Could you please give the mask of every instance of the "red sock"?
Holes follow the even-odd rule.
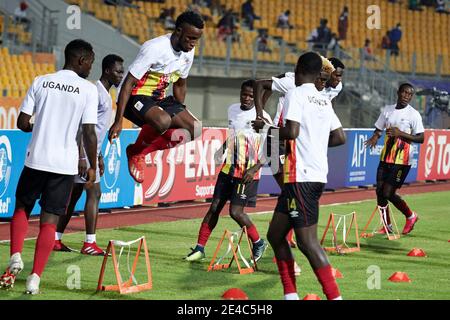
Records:
[[[331,265],[327,265],[327,266],[314,270],[315,273],[318,279],[322,286],[324,294],[325,294],[328,300],[332,300],[337,298],[340,297],[340,293],[335,278],[332,273],[332,269]]]
[[[261,239],[260,238],[259,234],[254,224],[253,224],[249,227],[247,227],[247,231],[248,235],[252,242],[253,243],[254,243]]]
[[[286,237],[286,240],[290,243],[295,242],[294,239],[294,229],[291,229],[288,233]]]
[[[56,226],[55,224],[41,224],[40,230],[36,244],[32,273],[36,273],[40,277],[43,272],[49,257],[54,247]]]
[[[395,204],[394,204],[398,210],[399,210],[404,214],[406,218],[410,218],[411,217],[413,213],[410,209],[406,202],[403,200],[402,200]]]
[[[26,213],[24,209],[17,209],[14,213],[10,226],[10,237],[11,241],[10,248],[10,254],[12,255],[16,253],[21,253],[23,249],[24,240],[26,236],[28,228],[28,221],[29,217]]]
[[[294,260],[290,260],[286,261],[282,260],[278,260],[276,261],[278,268],[285,295],[293,293],[297,293],[296,282],[294,267]]]
[[[181,136],[178,140],[172,141],[172,136],[173,132],[177,129],[169,129],[167,132],[162,135],[156,138],[147,146],[139,153],[141,153],[146,155],[155,151],[168,149],[173,148],[184,141],[184,140]]]
[[[148,145],[152,143],[156,138],[160,137],[160,135],[155,129],[150,126],[146,124],[146,125],[142,126],[141,130],[136,141],[130,148],[131,153],[136,154],[138,154],[142,152],[146,146],[146,144]]]
[[[212,230],[207,223],[202,223],[202,224],[199,231],[198,240],[198,244],[204,247],[205,247],[208,240],[212,232]]]

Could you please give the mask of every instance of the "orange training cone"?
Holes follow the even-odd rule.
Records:
[[[343,274],[336,268],[332,268],[332,273],[335,278],[335,279],[339,279],[343,278]]]
[[[414,257],[424,257],[428,256],[426,254],[422,249],[418,248],[413,248],[407,255],[407,256]]]
[[[319,296],[315,294],[308,294],[302,299],[305,300],[321,300]]]
[[[395,272],[388,280],[392,282],[411,282],[411,280],[406,273],[402,272]]]
[[[238,288],[232,288],[225,291],[225,292],[222,296],[223,299],[228,300],[248,300],[248,297],[244,291]]]

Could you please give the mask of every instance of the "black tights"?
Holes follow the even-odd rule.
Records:
[[[382,207],[386,207],[388,205],[388,201],[390,201],[395,207],[401,211],[402,211],[403,207],[402,206],[403,201],[401,197],[396,193],[397,189],[397,188],[386,182],[380,181],[378,181],[377,184],[376,195],[377,193],[377,200],[378,206]]]

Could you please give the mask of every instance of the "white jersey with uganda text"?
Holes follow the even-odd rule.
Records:
[[[327,155],[330,132],[336,130],[342,126],[333,109],[330,101],[322,96],[313,83],[307,83],[289,91],[286,97],[284,108],[284,126],[287,120],[294,121],[300,124],[299,134],[295,140],[290,140],[286,141],[287,147],[284,168],[284,183],[311,182],[327,183],[328,165]]]
[[[96,86],[69,70],[62,70],[53,74],[37,77],[31,86],[20,108],[20,112],[30,115],[36,115],[32,133],[32,137],[27,149],[25,162],[25,166],[37,170],[67,175],[74,175],[78,173],[78,165],[79,153],[76,138],[80,124],[97,124],[98,95]]]

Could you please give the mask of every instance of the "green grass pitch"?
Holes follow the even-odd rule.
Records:
[[[25,280],[32,267],[35,241],[26,241],[23,254],[25,269],[19,276],[14,289],[0,292],[0,299],[86,300],[91,299],[211,300],[220,299],[224,291],[230,288],[237,287],[245,291],[251,300],[283,299],[282,288],[271,248],[266,251],[264,258],[258,263],[259,271],[248,275],[239,275],[235,265],[231,270],[210,272],[206,271],[215,248],[225,229],[236,230],[238,226],[228,216],[221,218],[206,247],[207,259],[199,263],[188,263],[182,259],[195,243],[201,220],[197,219],[103,230],[98,231],[97,240],[104,247],[110,239],[129,241],[145,235],[148,243],[153,277],[153,290],[124,296],[114,292],[95,293],[103,257],[84,256],[77,253],[53,253],[41,280],[41,294],[33,297],[24,295]],[[420,220],[411,234],[390,242],[380,235],[369,239],[361,239],[361,251],[344,255],[328,254],[333,266],[341,271],[345,278],[337,280],[344,299],[387,299],[391,300],[428,299],[450,299],[450,242],[450,192],[439,192],[404,197],[411,208],[419,213]],[[330,212],[345,214],[357,211],[359,228],[363,228],[376,203],[372,200],[359,203],[321,207],[319,229],[319,237],[323,232]],[[324,298],[320,286],[304,256],[294,248],[296,260],[302,268],[302,274],[296,278],[300,297],[313,292]],[[265,237],[271,216],[271,212],[251,216],[261,235]],[[80,249],[85,233],[65,235],[64,242],[70,247]],[[406,272],[411,279],[412,283],[393,283],[387,280],[396,271]],[[0,246],[1,269],[5,267],[9,258],[9,244],[3,242]],[[407,253],[414,247],[423,249],[427,254],[426,258],[408,258]],[[110,259],[104,283],[115,284]],[[121,273],[126,275],[128,249],[124,250],[121,260]],[[395,215],[400,231],[404,225],[404,217],[395,209]],[[142,283],[145,269],[139,266],[136,278]]]

